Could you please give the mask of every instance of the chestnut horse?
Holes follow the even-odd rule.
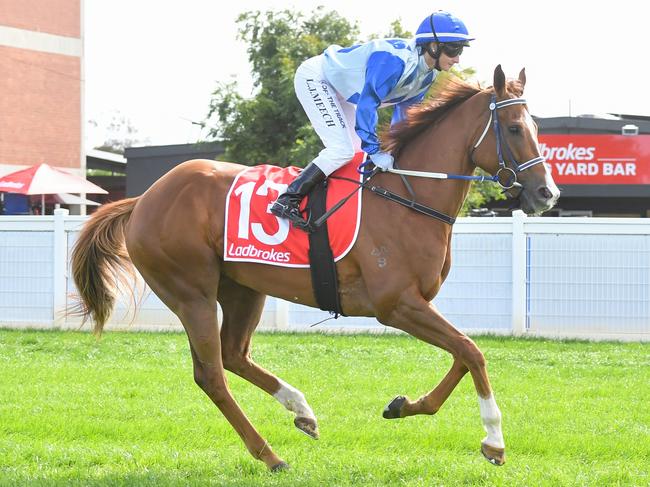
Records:
[[[115,302],[115,276],[125,277],[135,267],[158,297],[179,317],[188,336],[196,383],[212,400],[240,436],[251,455],[274,470],[288,467],[249,421],[229,391],[224,368],[235,373],[269,393],[295,415],[294,424],[315,439],[319,435],[316,418],[302,393],[250,359],[250,340],[261,316],[266,295],[316,307],[309,270],[252,263],[231,262],[223,260],[226,195],[234,178],[246,166],[207,160],[192,160],[179,165],[155,183],[144,195],[103,206],[84,225],[72,255],[72,269],[81,300],[81,313],[94,319],[95,332],[100,334]],[[399,395],[384,409],[385,418],[399,418],[420,414],[435,414],[467,372],[471,374],[478,396],[480,414],[487,436],[481,443],[481,453],[497,466],[505,462],[505,448],[501,427],[501,414],[492,392],[483,355],[475,343],[443,317],[431,303],[450,270],[452,226],[364,190],[360,231],[352,249],[337,265],[341,305],[345,315],[371,317],[449,352],[454,357],[451,369],[435,388],[414,401]],[[506,80],[500,66],[496,66],[492,88],[481,89],[458,80],[452,82],[432,101],[413,108],[404,123],[385,136],[386,149],[394,152],[399,169],[414,176],[407,187],[419,203],[455,218],[460,210],[471,183],[466,179],[431,179],[431,171],[470,176],[477,166],[497,177],[510,194],[516,193],[524,212],[535,215],[553,207],[560,194],[539,154],[536,126],[522,97],[525,81],[524,69],[517,80]],[[405,177],[386,172],[376,174],[372,181],[395,193],[405,194]],[[216,303],[222,304],[223,321],[219,327]]]

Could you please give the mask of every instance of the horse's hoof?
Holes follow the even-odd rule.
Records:
[[[314,439],[319,439],[319,432],[317,424],[315,419],[304,417],[294,417],[294,425],[302,432]]]
[[[274,473],[283,471],[288,470],[290,469],[289,465],[285,462],[283,461],[273,466],[270,470]]]
[[[382,415],[386,419],[395,419],[400,418],[400,412],[403,405],[406,401],[406,396],[396,396],[386,407],[383,411]]]
[[[492,464],[496,466],[502,466],[505,462],[505,450],[502,448],[493,447],[482,442],[481,445],[481,452],[486,459]]]

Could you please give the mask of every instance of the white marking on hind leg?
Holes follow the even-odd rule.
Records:
[[[480,413],[484,428],[487,433],[487,435],[483,442],[490,446],[498,448],[505,448],[503,436],[501,428],[501,413],[497,405],[493,393],[487,398],[485,399],[479,396]]]
[[[280,386],[277,392],[272,395],[287,409],[295,413],[297,417],[304,417],[312,419],[316,422],[316,418],[312,410],[308,404],[303,393],[280,379],[278,379]]]

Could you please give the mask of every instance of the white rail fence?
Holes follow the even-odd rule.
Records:
[[[520,211],[510,218],[460,218],[454,227],[452,271],[434,303],[457,327],[466,332],[597,339],[650,340],[650,219],[576,218],[526,218]],[[0,217],[0,328],[80,328],[80,320],[63,314],[75,287],[69,276],[69,254],[79,229],[87,217],[67,215],[67,210],[57,210],[55,216]],[[327,321],[315,327],[309,326],[328,317],[329,313],[268,297],[259,329],[317,331],[392,331],[370,318],[342,318]],[[138,330],[182,330],[178,320],[153,293],[146,292],[140,311],[134,316],[127,296],[121,295],[107,328]]]

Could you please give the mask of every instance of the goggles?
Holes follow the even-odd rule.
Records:
[[[442,53],[451,58],[457,57],[457,56],[461,55],[465,46],[464,43],[458,42],[451,42],[449,43],[440,43],[440,49]]]

